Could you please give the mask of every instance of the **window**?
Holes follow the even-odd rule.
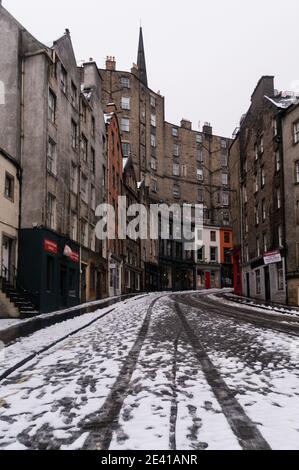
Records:
[[[249,249],[248,245],[245,245],[244,253],[245,261],[248,262],[249,260]]]
[[[202,248],[198,249],[197,254],[197,258],[198,262],[204,262],[205,259],[204,248],[203,246]]]
[[[130,156],[130,143],[122,143],[123,156],[126,158],[129,158]]]
[[[260,138],[259,149],[260,154],[263,154],[264,150],[264,140],[263,136]]]
[[[254,175],[254,192],[257,193],[259,189],[258,180],[257,175]]]
[[[49,137],[48,141],[47,156],[47,168],[48,172],[54,174],[55,176],[56,172],[57,162],[56,163],[57,157],[56,146],[55,142],[51,139]]]
[[[73,149],[77,149],[77,143],[78,133],[77,129],[78,129],[77,125],[72,119],[71,126],[71,144],[73,148]]]
[[[221,155],[221,166],[226,167],[228,166],[228,155],[223,153]]]
[[[299,183],[299,162],[298,160],[295,164],[295,182],[298,183]]]
[[[121,108],[124,110],[130,110],[130,97],[122,97],[121,100]]]
[[[298,120],[295,124],[294,122],[294,143],[298,143],[299,141],[299,122]]]
[[[277,204],[277,209],[280,209],[281,207],[281,193],[280,188],[277,188],[276,192]]]
[[[203,141],[202,135],[201,134],[197,134],[196,137],[196,142],[197,144],[201,144]]]
[[[197,178],[199,181],[203,181],[204,178],[203,173],[203,169],[197,169]]]
[[[218,261],[218,251],[217,247],[210,247],[210,261],[213,263],[217,263]]]
[[[221,139],[221,149],[227,149],[227,141],[225,139]]]
[[[279,247],[283,247],[283,229],[282,225],[279,225],[278,228],[278,241]]]
[[[81,118],[83,123],[86,123],[87,121],[87,107],[85,103],[82,103],[82,109]]]
[[[71,85],[71,102],[74,107],[76,107],[77,103],[77,96],[78,94],[76,85],[72,82]]]
[[[96,193],[95,188],[92,184],[91,189],[91,207],[94,212],[96,208]]]
[[[152,178],[151,185],[152,192],[156,193],[158,190],[157,180],[153,179]]]
[[[85,220],[81,220],[81,244],[87,247],[88,243],[88,229],[87,222]]]
[[[277,270],[277,286],[278,290],[284,290],[284,274],[283,263],[281,262],[276,264]]]
[[[180,198],[180,187],[178,185],[174,185],[173,190],[173,197],[176,198]]]
[[[181,165],[181,174],[183,177],[187,177],[188,169],[187,165],[185,164],[183,165]]]
[[[179,156],[179,146],[176,144],[174,144],[173,147],[173,155],[177,157]]]
[[[256,143],[254,146],[254,152],[255,160],[258,160],[259,154],[258,146]]]
[[[150,100],[151,107],[155,108],[156,106],[156,99],[153,95],[152,97],[151,95]]]
[[[228,174],[226,173],[222,173],[221,177],[222,185],[228,185]]]
[[[264,187],[265,185],[266,180],[266,176],[264,167],[262,167],[261,170],[261,187]]]
[[[176,163],[173,163],[173,176],[180,176],[180,165]]]
[[[260,249],[260,240],[258,237],[256,240],[256,249],[257,257],[260,257],[261,254]]]
[[[227,264],[231,264],[232,260],[231,254],[231,250],[228,248],[224,248],[224,263]]]
[[[96,161],[95,152],[94,148],[91,148],[91,163],[90,161],[91,166],[91,170],[94,175],[96,171]]]
[[[121,77],[120,82],[121,82],[121,86],[125,88],[128,88],[129,90],[130,86],[130,79],[126,77]]]
[[[91,121],[91,133],[92,137],[95,137],[95,120],[94,116],[92,116]]]
[[[124,132],[130,132],[130,119],[128,118],[122,118],[121,121],[121,130]]]
[[[257,206],[259,205],[255,206],[255,224],[258,225],[259,223],[259,206]]]
[[[71,217],[71,238],[72,240],[77,241],[77,236],[78,222],[78,218],[76,213],[74,212],[72,212]]]
[[[47,226],[51,229],[55,230],[56,220],[56,199],[53,195],[49,193],[47,199]]]
[[[155,148],[156,148],[156,136],[152,134],[151,135],[151,146]]]
[[[225,232],[224,235],[224,243],[230,243],[230,238],[231,240],[230,234],[229,232]]]
[[[56,119],[56,96],[49,88],[48,101],[48,119],[53,123],[55,123]]]
[[[152,158],[151,161],[151,169],[155,171],[157,170],[157,160],[154,158]]]
[[[248,219],[247,214],[244,219],[244,223],[245,233],[248,233],[249,228],[248,223]]]
[[[71,169],[71,191],[76,194],[78,193],[78,170],[77,166],[73,163],[72,162]]]
[[[267,241],[267,235],[265,232],[263,235],[263,249],[264,253],[266,253],[268,248]]]
[[[222,205],[225,206],[229,206],[229,193],[227,192],[223,192],[222,195]]]
[[[172,128],[172,136],[174,137],[178,137],[178,129],[176,128]]]
[[[262,217],[263,223],[266,219],[266,203],[264,199],[262,202]]]
[[[4,194],[6,198],[11,200],[13,203],[14,199],[14,177],[11,175],[7,173],[5,175],[5,185]]]
[[[273,135],[274,137],[278,135],[278,129],[277,120],[275,117],[272,122]]]
[[[211,231],[210,234],[210,241],[212,242],[216,242],[216,231]]]
[[[281,152],[277,151],[275,153],[275,165],[277,173],[279,170],[280,172],[280,153]]]
[[[156,116],[155,114],[151,114],[151,126],[156,127]]]
[[[203,162],[203,151],[201,150],[197,150],[197,161],[201,163]]]
[[[259,295],[261,294],[261,274],[260,270],[257,270],[255,274],[256,274],[256,294]]]
[[[204,193],[203,189],[198,189],[198,202],[203,203],[204,201]]]
[[[88,142],[85,136],[82,133],[81,138],[81,157],[84,162],[87,162],[88,156]]]
[[[60,76],[61,80],[61,89],[65,95],[67,92],[67,73],[62,64],[61,66],[61,72]]]
[[[86,203],[88,203],[88,181],[87,177],[83,174],[81,174],[81,194],[82,200]]]

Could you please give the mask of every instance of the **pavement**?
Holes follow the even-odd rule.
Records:
[[[285,318],[283,323],[286,329],[280,332],[275,320],[261,324],[260,312],[251,311],[249,319],[241,305],[232,306],[210,299],[211,292],[203,291],[198,293],[178,294],[152,294],[117,304],[105,315],[95,312],[39,331],[4,348],[3,367],[10,367],[16,359],[41,348],[49,341],[58,340],[56,345],[42,352],[2,381],[0,391],[0,449],[61,449],[162,450],[299,449],[299,373],[298,369],[299,339],[292,322]],[[65,333],[79,325],[70,325],[73,321],[80,322],[81,330],[64,339]]]

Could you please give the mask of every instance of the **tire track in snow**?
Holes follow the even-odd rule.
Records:
[[[233,393],[222,378],[218,371],[213,364],[200,341],[189,324],[179,304],[175,301],[174,308],[192,345],[207,381],[219,403],[226,418],[232,430],[236,436],[243,450],[272,450],[256,426],[247,415],[244,410],[235,397]]]
[[[166,294],[153,300],[150,305],[137,338],[122,367],[113,387],[95,418],[93,418],[87,422],[81,423],[80,428],[84,431],[88,431],[89,435],[84,445],[84,449],[95,450],[109,450],[113,434],[119,425],[119,416],[125,400],[130,392],[130,382],[134,371],[143,345],[148,332],[154,305]]]

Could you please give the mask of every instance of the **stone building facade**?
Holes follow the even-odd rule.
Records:
[[[125,158],[131,156],[138,180],[144,181],[149,190],[151,203],[165,202],[169,204],[199,203],[204,205],[204,223],[210,226],[230,228],[230,181],[228,163],[228,149],[231,142],[229,138],[213,135],[212,126],[208,122],[198,131],[192,130],[192,124],[184,118],[179,126],[165,122],[165,101],[159,92],[155,93],[148,85],[142,29],[140,30],[137,64],[134,64],[130,72],[116,70],[116,62],[114,57],[107,57],[106,68],[100,70],[103,81],[103,107],[112,102],[116,103],[118,117],[121,125],[123,153]],[[191,255],[181,252],[174,244],[171,249],[171,253],[177,253],[179,257],[166,255],[169,250],[164,243],[160,243],[160,288],[192,288],[196,286],[196,263]]]
[[[103,200],[103,189],[99,181],[103,181],[103,169],[105,165],[105,128],[101,102],[101,80],[96,63],[89,62],[78,69],[68,29],[51,47],[45,46],[30,35],[1,5],[0,32],[2,42],[8,45],[0,50],[1,88],[4,92],[4,103],[0,107],[0,121],[6,125],[0,125],[0,137],[4,150],[12,155],[21,166],[23,173],[21,196],[18,285],[21,289],[31,296],[31,300],[41,312],[75,304],[80,301],[93,300],[105,294],[103,287],[106,283],[102,279],[106,271],[105,261],[101,257],[101,246],[95,239],[95,208]],[[39,275],[29,272],[30,260],[34,260],[31,269],[37,271]]]
[[[234,241],[234,271],[241,280],[235,287],[236,293],[262,300],[298,305],[297,222],[296,202],[298,198],[297,189],[297,167],[299,183],[299,167],[296,154],[297,136],[296,131],[299,114],[297,108],[298,98],[292,93],[285,92],[280,93],[274,89],[274,77],[265,75],[259,81],[251,99],[251,105],[247,113],[241,120],[240,128],[230,149],[231,190],[236,192],[236,199],[232,206],[232,214]]]

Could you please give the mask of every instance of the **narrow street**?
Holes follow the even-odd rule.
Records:
[[[197,293],[179,294],[153,294],[125,301],[115,306],[44,329],[5,347],[3,369],[9,369],[32,354],[49,347],[3,380],[0,385],[0,449],[73,449],[149,450],[282,449],[299,449],[299,373],[298,368],[299,344],[298,323],[290,321],[287,315],[281,331],[274,313],[263,316],[260,311],[247,310],[241,305],[231,306],[213,296],[217,291],[202,291]]]

